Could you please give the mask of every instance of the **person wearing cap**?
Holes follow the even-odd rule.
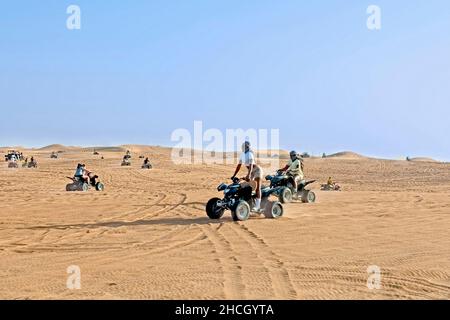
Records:
[[[296,151],[291,151],[290,154],[290,159],[284,168],[283,168],[278,171],[284,172],[288,175],[293,177],[294,185],[294,190],[297,190],[298,182],[304,180],[303,165],[303,161],[299,155]]]
[[[261,184],[263,173],[261,168],[256,164],[255,157],[251,149],[251,145],[249,141],[246,141],[242,146],[242,153],[234,174],[232,178],[233,180],[241,169],[242,165],[246,166],[248,170],[247,176],[245,178],[246,181],[255,181],[256,185],[255,191],[256,195],[256,200],[255,205],[252,211],[260,213],[261,209],[260,207],[261,205],[261,200],[262,196],[261,189]]]

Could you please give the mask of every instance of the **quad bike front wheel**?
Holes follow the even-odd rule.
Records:
[[[293,197],[291,189],[290,189],[287,187],[282,187],[279,193],[279,197],[278,197],[280,202],[283,203],[288,203],[292,202],[292,199]]]
[[[314,192],[309,190],[304,190],[302,194],[302,195],[301,199],[303,203],[314,203],[316,199],[316,196]]]
[[[223,215],[225,211],[226,210],[222,207],[218,206],[218,202],[222,200],[218,198],[213,198],[209,200],[206,206],[206,210],[207,216],[211,219],[216,220],[220,219]]]
[[[284,212],[282,204],[278,202],[269,202],[265,208],[264,213],[264,214],[266,218],[275,219],[280,218],[283,214]]]
[[[100,182],[98,182],[95,187],[97,191],[104,191],[104,184]]]
[[[242,201],[238,201],[236,205],[234,207],[231,213],[232,213],[232,217],[234,221],[244,221],[248,219],[250,215],[250,208],[249,204],[245,201],[241,200]]]

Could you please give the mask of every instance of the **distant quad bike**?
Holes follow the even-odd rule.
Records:
[[[37,168],[38,166],[38,165],[36,161],[31,161],[29,162],[28,163],[28,168]]]
[[[276,175],[270,175],[266,176],[266,180],[270,182],[270,188],[274,190],[273,194],[276,195],[281,203],[289,203],[293,201],[293,199],[300,200],[304,203],[314,203],[316,199],[316,195],[313,191],[306,189],[307,186],[315,182],[316,180],[305,181],[305,180],[300,181],[297,186],[297,190],[295,190],[294,185],[294,178],[278,170]]]
[[[341,191],[341,187],[338,184],[334,183],[332,184],[322,184],[321,186],[321,190],[324,191]]]
[[[22,165],[22,167],[29,168],[37,168],[38,165],[36,161],[32,161],[28,162],[24,162]]]
[[[72,180],[72,183],[67,184],[66,187],[66,191],[80,191],[87,192],[91,187],[98,191],[104,191],[104,184],[95,180],[99,177],[98,176],[94,176],[90,179],[90,183],[81,180],[80,178],[76,177],[66,177],[71,180]]]
[[[256,197],[250,185],[242,185],[240,178],[234,178],[232,183],[228,185],[223,183],[218,186],[217,191],[224,191],[224,199],[214,198],[209,200],[206,206],[206,212],[209,218],[216,220],[221,218],[226,210],[230,210],[234,221],[246,221],[250,216],[251,211],[255,204]],[[261,213],[267,218],[271,218],[273,219],[281,217],[283,214],[283,208],[281,204],[282,203],[270,201],[269,198],[273,191],[270,187],[262,189]]]
[[[8,168],[17,168],[19,167],[17,162],[12,161],[8,163]]]
[[[131,166],[131,160],[130,162],[129,158],[125,158],[124,156],[123,162],[122,160],[121,166]]]
[[[140,167],[143,169],[152,169],[152,165],[149,163],[145,163]]]
[[[144,157],[145,156],[141,155],[140,154],[139,159],[144,159]]]
[[[58,158],[58,154],[54,152],[53,152],[50,157],[52,159],[57,159]]]
[[[95,152],[94,150],[93,155],[99,155],[99,154],[96,150]]]

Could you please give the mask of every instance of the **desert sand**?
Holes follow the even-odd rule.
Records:
[[[101,156],[93,156],[93,148],[78,148],[56,145],[41,149],[22,150],[27,157],[34,155],[39,163],[38,169],[8,169],[6,161],[0,163],[0,298],[5,299],[450,299],[450,164],[434,162],[413,162],[370,159],[346,153],[323,159],[313,158],[305,160],[307,178],[319,180],[312,186],[317,195],[317,204],[292,203],[284,206],[286,215],[276,220],[254,217],[245,222],[232,222],[229,212],[219,221],[211,221],[206,216],[204,207],[209,198],[222,195],[216,191],[217,184],[227,181],[234,171],[234,165],[174,165],[170,159],[170,149],[140,146],[128,146],[113,148],[95,148]],[[78,162],[82,162],[99,175],[106,186],[105,192],[69,193],[64,189]],[[81,290],[67,289],[67,268],[73,264],[81,269]],[[367,287],[367,267],[375,265],[381,269],[381,288],[372,290]],[[341,192],[320,192],[319,187],[330,176],[344,188]],[[121,167],[120,162],[126,148],[132,151],[132,167]],[[150,157],[154,170],[141,170],[141,154]],[[62,151],[57,159],[50,159],[51,151]]]

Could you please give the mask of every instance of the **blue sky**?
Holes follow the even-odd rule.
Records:
[[[53,143],[73,145],[115,145],[129,143],[171,145],[170,134],[177,128],[193,129],[194,120],[202,120],[205,128],[252,128],[280,128],[281,147],[316,153],[350,150],[379,157],[430,156],[450,161],[450,58],[450,2],[446,0],[416,1],[343,0],[301,1],[233,1],[124,1],[74,0],[18,1],[3,2],[0,8],[0,106],[3,117],[0,145],[40,146]],[[371,4],[379,5],[382,11],[382,30],[368,31],[366,9]],[[72,3],[81,7],[81,30],[66,29],[66,9]]]

